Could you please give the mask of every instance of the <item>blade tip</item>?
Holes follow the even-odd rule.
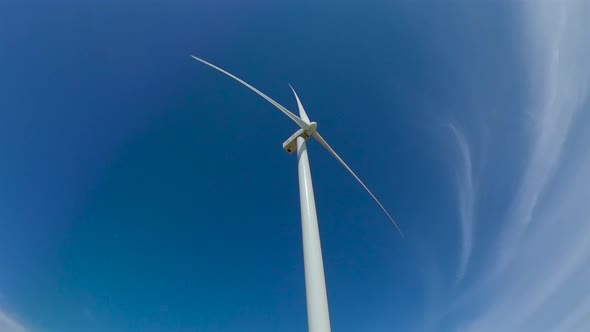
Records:
[[[395,225],[396,227],[401,236],[401,237],[405,239],[405,236],[403,232],[402,232],[400,227],[396,224]]]
[[[298,96],[295,90],[291,84],[289,82],[288,84],[289,86],[292,91],[297,99],[298,99]]]
[[[205,61],[191,54],[190,56],[194,59],[201,62],[203,62]]]

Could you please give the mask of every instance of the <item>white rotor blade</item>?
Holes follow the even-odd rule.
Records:
[[[277,108],[294,121],[298,125],[305,130],[309,130],[310,124],[303,120],[301,118],[294,114],[274,100],[241,79],[221,68],[195,56],[191,55],[192,58],[205,64],[223,73],[239,82],[247,87],[265,99]]]
[[[309,122],[309,119],[298,96],[296,92],[293,87],[289,84],[290,87],[292,91],[293,92],[297,102],[299,113],[302,119]]]
[[[388,212],[376,197],[360,179],[344,161],[340,157],[322,137],[318,132],[313,133],[313,137],[333,155],[348,171],[363,187],[370,195],[381,208],[385,213],[398,230],[402,237],[404,237],[403,233],[400,228]]]

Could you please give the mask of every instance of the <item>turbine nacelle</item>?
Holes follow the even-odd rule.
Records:
[[[316,132],[317,128],[317,122],[311,122],[308,129],[306,130],[302,128],[298,130],[286,140],[283,143],[283,149],[290,154],[294,152],[297,148],[297,138],[302,137],[305,141],[311,137]]]

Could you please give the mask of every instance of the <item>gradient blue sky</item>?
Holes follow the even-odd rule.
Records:
[[[429,331],[452,332],[531,331],[588,331],[590,327],[590,103],[590,5],[586,0],[540,1],[214,1],[7,1],[0,4],[0,332],[184,331],[305,331],[306,322],[296,159],[281,149],[281,143],[296,129],[293,123],[252,92],[189,57],[192,53],[232,71],[292,110],[297,109],[287,83],[292,83],[323,135],[391,211],[407,236],[403,240],[369,196],[318,144],[309,144],[320,225],[333,331]]]

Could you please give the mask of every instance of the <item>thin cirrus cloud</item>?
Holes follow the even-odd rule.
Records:
[[[515,180],[518,187],[504,218],[497,223],[501,229],[495,237],[494,245],[487,249],[486,268],[478,272],[478,281],[462,292],[450,311],[456,318],[455,331],[475,332],[498,331],[588,331],[590,327],[590,219],[590,151],[586,142],[590,142],[589,101],[590,73],[590,40],[586,37],[590,28],[590,4],[584,0],[523,2],[523,19],[529,59],[530,103],[527,111],[530,116],[530,133],[527,159],[521,177]],[[469,143],[453,129],[463,153],[467,177],[459,191],[462,222],[462,245],[459,271],[463,271],[471,255],[471,248],[475,239],[471,239],[473,210],[476,202],[471,173],[467,168],[469,161],[465,148]]]
[[[459,262],[459,266],[457,274],[457,282],[461,281],[465,275],[473,246],[473,214],[475,206],[475,193],[472,164],[472,159],[469,144],[465,136],[454,124],[450,124],[449,127],[455,138],[460,152],[461,164],[461,171],[457,178],[459,195],[459,209],[461,228],[461,244]]]
[[[540,57],[533,61],[533,67],[545,76],[538,88],[538,110],[531,111],[534,123],[532,153],[513,206],[508,217],[511,226],[506,228],[501,241],[503,246],[496,268],[499,273],[509,261],[513,247],[533,221],[533,216],[543,195],[550,192],[553,180],[560,181],[558,171],[566,156],[562,156],[565,144],[575,116],[584,109],[588,86],[588,70],[587,59],[589,42],[584,42],[585,32],[582,28],[589,25],[583,22],[585,13],[590,13],[582,1],[560,1],[552,2],[546,1],[539,4],[530,4],[530,21],[535,47],[533,57]]]
[[[0,331],[5,332],[27,332],[28,330],[24,328],[24,326],[14,318],[0,308]]]

